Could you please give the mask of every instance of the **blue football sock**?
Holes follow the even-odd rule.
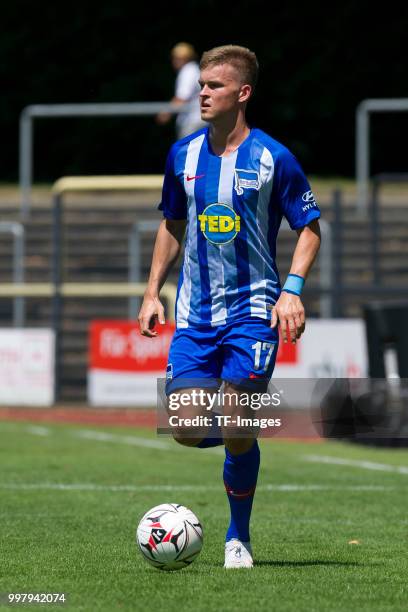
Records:
[[[226,541],[236,538],[244,542],[250,541],[249,530],[249,525],[260,462],[260,450],[256,439],[250,450],[245,453],[237,455],[232,455],[226,447],[225,450],[226,455],[223,474],[225,486],[230,506],[231,516],[230,524],[226,536]]]
[[[195,447],[200,448],[208,448],[223,445],[223,440],[221,427],[218,423],[218,421],[215,417],[219,414],[217,413],[212,413],[212,421],[210,429],[206,438],[205,438]]]

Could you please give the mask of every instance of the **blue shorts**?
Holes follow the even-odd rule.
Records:
[[[178,389],[198,387],[219,388],[222,380],[241,386],[259,390],[266,389],[274,368],[278,349],[279,337],[278,330],[270,328],[270,320],[253,317],[214,327],[209,326],[181,328],[176,329],[170,348],[166,376],[166,395]]]

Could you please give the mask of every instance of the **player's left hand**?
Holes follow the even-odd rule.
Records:
[[[283,291],[280,296],[272,311],[272,316],[271,327],[274,328],[279,324],[284,344],[288,341],[288,334],[287,330],[289,327],[289,336],[292,343],[296,343],[305,329],[305,311],[303,305],[299,296]]]

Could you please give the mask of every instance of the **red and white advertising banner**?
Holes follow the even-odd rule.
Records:
[[[156,405],[157,390],[157,379],[165,377],[169,349],[175,328],[174,322],[163,325],[157,325],[158,335],[152,339],[140,335],[138,323],[114,320],[110,321],[92,321],[90,328],[90,341],[88,383],[88,400],[91,406],[151,406]]]
[[[364,321],[359,319],[308,319],[306,323],[305,331],[300,340],[294,345],[280,343],[277,361],[273,376],[275,378],[362,378],[367,376],[368,369],[367,352]],[[280,359],[281,348],[285,355],[285,359]]]
[[[54,402],[54,332],[49,329],[0,329],[0,404],[11,406],[51,406]]]
[[[325,378],[363,378],[367,376],[368,369],[367,352],[364,321],[359,319],[308,319],[306,323],[305,331],[300,340],[294,345],[280,343],[280,347],[285,351],[292,351],[285,361],[279,360],[279,354],[271,383],[281,378],[302,379],[302,384],[285,385],[285,403],[287,407],[296,408],[306,408],[308,403],[304,398],[311,398],[316,384],[316,379]]]
[[[136,322],[116,321],[94,321],[90,328],[90,346],[88,380],[88,401],[93,406],[156,406],[157,378],[165,378],[168,352],[174,331],[174,323],[167,323],[163,326],[157,325],[158,337],[148,338],[141,336]],[[364,322],[358,319],[314,319],[306,321],[306,330],[301,339],[294,345],[280,343],[275,370],[272,378],[301,378],[306,379],[346,377],[365,377],[367,373],[367,353],[365,337]],[[287,398],[291,405],[298,405],[297,398]]]

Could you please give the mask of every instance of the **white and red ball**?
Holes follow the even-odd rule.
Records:
[[[203,532],[202,527],[196,515],[190,510],[184,506],[172,503],[166,503],[152,508],[143,516],[137,528],[136,539],[138,546],[145,559],[156,568],[164,570],[176,570],[184,568],[193,562],[200,553],[203,543]]]

